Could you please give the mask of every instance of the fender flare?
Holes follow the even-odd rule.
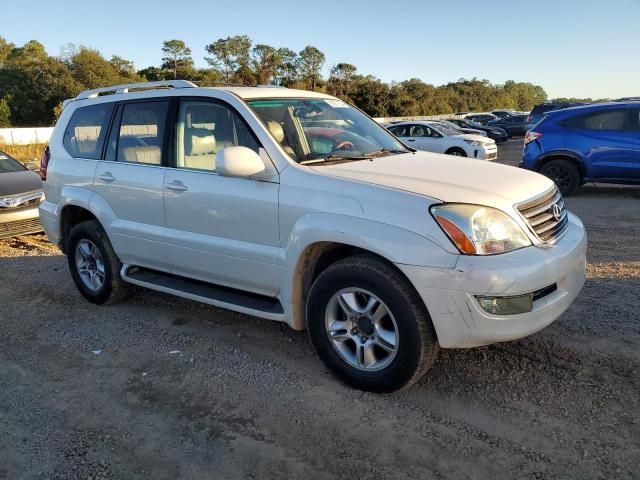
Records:
[[[544,164],[556,157],[564,157],[568,158],[578,167],[581,174],[583,178],[587,176],[587,170],[583,160],[580,155],[570,150],[559,149],[557,150],[549,151],[539,157],[534,167],[534,170],[539,172]]]

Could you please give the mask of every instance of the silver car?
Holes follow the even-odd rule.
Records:
[[[28,167],[36,168],[33,164],[24,165],[0,150],[0,238],[5,238],[20,235],[41,232],[43,229],[39,219],[38,207],[43,198],[41,181],[38,175]]]

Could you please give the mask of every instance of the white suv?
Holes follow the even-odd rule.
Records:
[[[567,210],[552,181],[539,174],[507,166],[416,151],[406,147],[368,116],[337,98],[314,92],[258,87],[197,88],[186,80],[118,86],[84,92],[66,103],[53,134],[41,168],[46,199],[40,206],[41,220],[51,241],[66,253],[72,276],[82,295],[99,305],[123,299],[129,283],[288,324],[295,329],[307,329],[316,351],[328,367],[351,386],[386,393],[414,383],[434,362],[439,348],[466,348],[520,338],[542,329],[561,315],[576,297],[584,282],[586,238],[581,221]]]

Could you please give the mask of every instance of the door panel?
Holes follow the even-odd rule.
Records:
[[[277,260],[279,246],[278,205],[279,184],[254,180],[249,178],[232,178],[218,175],[215,170],[215,158],[217,153],[229,146],[244,146],[266,155],[249,129],[236,112],[223,102],[215,101],[182,100],[179,107],[176,134],[176,168],[168,169],[164,179],[164,197],[166,228],[165,235],[173,273],[214,283],[274,296],[278,294],[278,279]]]
[[[169,101],[146,101],[142,102],[128,102],[119,106],[109,140],[107,151],[107,160],[100,162],[95,171],[94,184],[95,194],[102,198],[114,212],[111,224],[106,226],[115,251],[123,262],[160,269],[166,269],[168,265],[164,245],[164,234],[163,185],[165,173],[163,161],[164,140]]]

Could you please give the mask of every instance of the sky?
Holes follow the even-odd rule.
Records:
[[[281,1],[143,0],[92,2],[73,0],[0,0],[0,35],[19,46],[34,38],[44,44],[49,54],[58,55],[68,43],[96,48],[108,59],[115,54],[134,61],[137,69],[160,64],[162,41],[175,38],[184,40],[192,50],[196,66],[206,67],[204,46],[229,35],[247,34],[254,42],[301,51],[307,44],[317,47],[326,54],[325,74],[330,66],[342,62],[355,64],[361,74],[371,74],[388,82],[416,78],[435,85],[475,77],[500,84],[507,80],[526,81],[543,86],[550,97],[609,98],[640,95],[640,0],[486,0],[478,1],[416,0],[412,1],[362,0]]]

